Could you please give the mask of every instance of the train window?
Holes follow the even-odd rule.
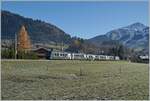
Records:
[[[57,53],[57,56],[59,56],[59,53]]]
[[[57,53],[53,54],[56,56],[57,56]]]
[[[57,56],[57,53],[53,54],[56,56]]]

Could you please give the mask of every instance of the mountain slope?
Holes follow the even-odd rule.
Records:
[[[64,31],[53,25],[39,20],[35,20],[28,18],[26,18],[22,16],[6,11],[2,11],[1,14],[1,32],[2,30],[1,35],[2,40],[10,39],[14,39],[15,38],[15,34],[18,33],[18,32],[22,25],[24,25],[26,28],[29,34],[30,38],[33,44],[34,43],[41,43],[46,44],[44,43],[48,44],[53,42],[54,44],[55,42],[59,43],[63,42],[67,44],[71,41],[71,39],[70,35],[65,33]]]
[[[140,23],[135,23],[133,24],[128,26],[113,30],[109,32],[104,35],[97,36],[93,38],[89,39],[89,41],[97,45],[102,45],[103,41],[107,41],[105,40],[106,38],[108,42],[109,40],[111,44],[111,41],[119,41],[119,42],[124,44],[126,46],[134,49],[138,51],[142,51],[143,50],[148,49],[149,32],[149,27],[146,26]]]

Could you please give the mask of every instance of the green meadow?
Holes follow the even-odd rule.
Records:
[[[25,61],[19,60],[21,61],[2,60],[1,65],[1,91],[2,99],[5,100],[50,100],[54,99],[59,100],[74,99],[81,100],[97,100],[95,99],[102,100],[148,100],[149,91],[148,88],[149,87],[148,64],[134,63],[123,61],[89,61],[67,60],[60,60],[38,61],[31,61],[29,60]]]

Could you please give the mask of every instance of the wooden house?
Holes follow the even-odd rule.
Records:
[[[53,49],[42,48],[38,48],[33,50],[31,50],[35,53],[36,53],[39,59],[50,59],[51,53]]]

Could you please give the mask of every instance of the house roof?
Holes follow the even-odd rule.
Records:
[[[54,49],[50,48],[47,48],[42,47],[38,48],[32,49],[32,51],[35,51],[43,49],[47,51],[52,51]]]

